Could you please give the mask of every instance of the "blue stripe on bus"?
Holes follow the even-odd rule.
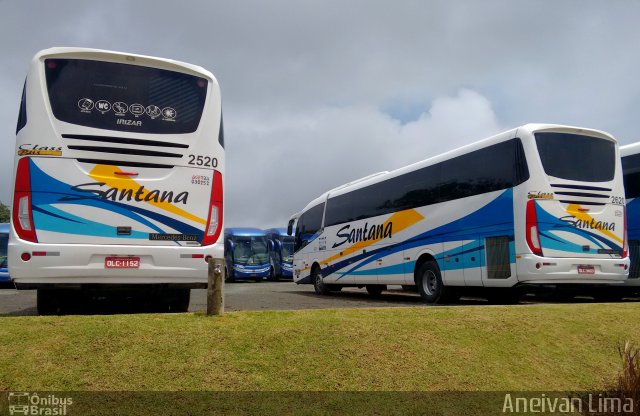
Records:
[[[115,212],[134,220],[160,233],[166,232],[148,219],[154,220],[183,234],[194,234],[199,240],[204,235],[204,231],[170,217],[139,207],[109,200],[101,199],[96,196],[88,196],[87,192],[74,191],[71,186],[52,177],[40,169],[33,160],[30,160],[30,168],[32,188],[32,205],[35,212],[39,212],[41,215],[34,214],[36,229],[80,235],[87,235],[126,238],[132,238],[132,236],[117,236],[116,227],[109,226],[75,216],[53,207],[52,204],[70,204],[82,206],[88,206]],[[67,224],[53,220],[51,214],[69,220]],[[131,233],[139,233],[137,238],[148,238],[148,233],[138,232]],[[84,225],[80,227],[70,222],[80,222]],[[61,201],[61,197],[67,197],[66,200]]]
[[[512,189],[507,189],[487,205],[464,217],[411,238],[403,242],[370,251],[326,267],[322,272],[324,277],[350,265],[355,261],[363,261],[342,274],[338,280],[354,272],[364,266],[380,258],[386,257],[392,254],[413,248],[438,243],[468,240],[470,235],[477,237],[481,237],[480,241],[487,237],[507,235],[513,240],[513,194]],[[441,258],[439,264],[441,270],[451,270],[451,267],[447,267]],[[479,254],[483,252],[483,245],[477,243]],[[458,268],[462,268],[465,262],[459,262]],[[458,251],[461,247],[455,247],[452,251]]]
[[[536,214],[538,222],[538,228],[541,239],[541,244],[543,249],[548,248],[555,250],[573,253],[586,253],[580,245],[571,242],[555,234],[551,235],[551,231],[564,231],[579,236],[588,240],[595,244],[600,248],[608,247],[618,251],[622,251],[622,247],[616,243],[608,239],[593,232],[578,228],[550,214],[545,210],[536,201]],[[595,254],[598,252],[593,249],[587,252]]]

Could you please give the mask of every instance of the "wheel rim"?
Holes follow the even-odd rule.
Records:
[[[427,270],[423,275],[422,282],[422,286],[424,291],[427,295],[432,296],[436,294],[438,289],[438,280],[436,274],[431,270]]]

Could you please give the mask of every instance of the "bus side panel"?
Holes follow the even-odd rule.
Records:
[[[451,284],[465,285],[465,264],[469,270],[469,278],[476,285],[480,284],[484,262],[484,238],[504,235],[510,242],[509,264],[515,262],[513,251],[513,191],[509,189],[426,207],[396,212],[383,219],[378,217],[326,228],[327,247],[340,247],[321,260],[325,276],[331,275],[329,282],[349,284],[364,284],[373,282],[370,276],[377,267],[379,284],[412,284],[414,267],[420,256],[428,248],[434,251],[436,260],[446,280],[452,273],[460,277],[456,280],[452,280]],[[359,235],[373,236],[367,240],[359,239]],[[382,258],[387,260],[381,268],[377,266]],[[473,239],[469,239],[469,230],[473,230]],[[405,277],[397,277],[402,272]]]

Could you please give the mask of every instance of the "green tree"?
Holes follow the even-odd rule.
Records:
[[[0,223],[2,223],[9,222],[10,218],[10,211],[8,207],[1,202],[0,203]]]

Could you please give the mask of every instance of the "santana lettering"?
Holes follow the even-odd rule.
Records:
[[[80,184],[72,187],[71,190],[77,192],[86,193],[88,196],[66,196],[61,198],[60,201],[64,201],[90,199],[102,199],[114,201],[129,201],[133,200],[139,202],[146,201],[176,203],[181,203],[186,205],[189,193],[185,191],[176,194],[172,191],[148,190],[144,186],[140,186],[136,189],[130,188],[120,188],[97,189],[102,187],[106,184],[102,182],[94,182],[90,183]]]
[[[343,240],[333,244],[332,248],[335,248],[345,243],[355,243],[361,241],[379,240],[385,238],[392,238],[392,222],[388,222],[387,224],[372,225],[371,228],[368,228],[368,223],[365,223],[364,227],[350,230],[351,226],[347,225],[341,228],[335,235]]]
[[[564,216],[559,219],[570,224],[577,228],[583,229],[587,229],[615,231],[615,222],[597,221],[595,219],[587,220],[580,220],[573,216]]]

